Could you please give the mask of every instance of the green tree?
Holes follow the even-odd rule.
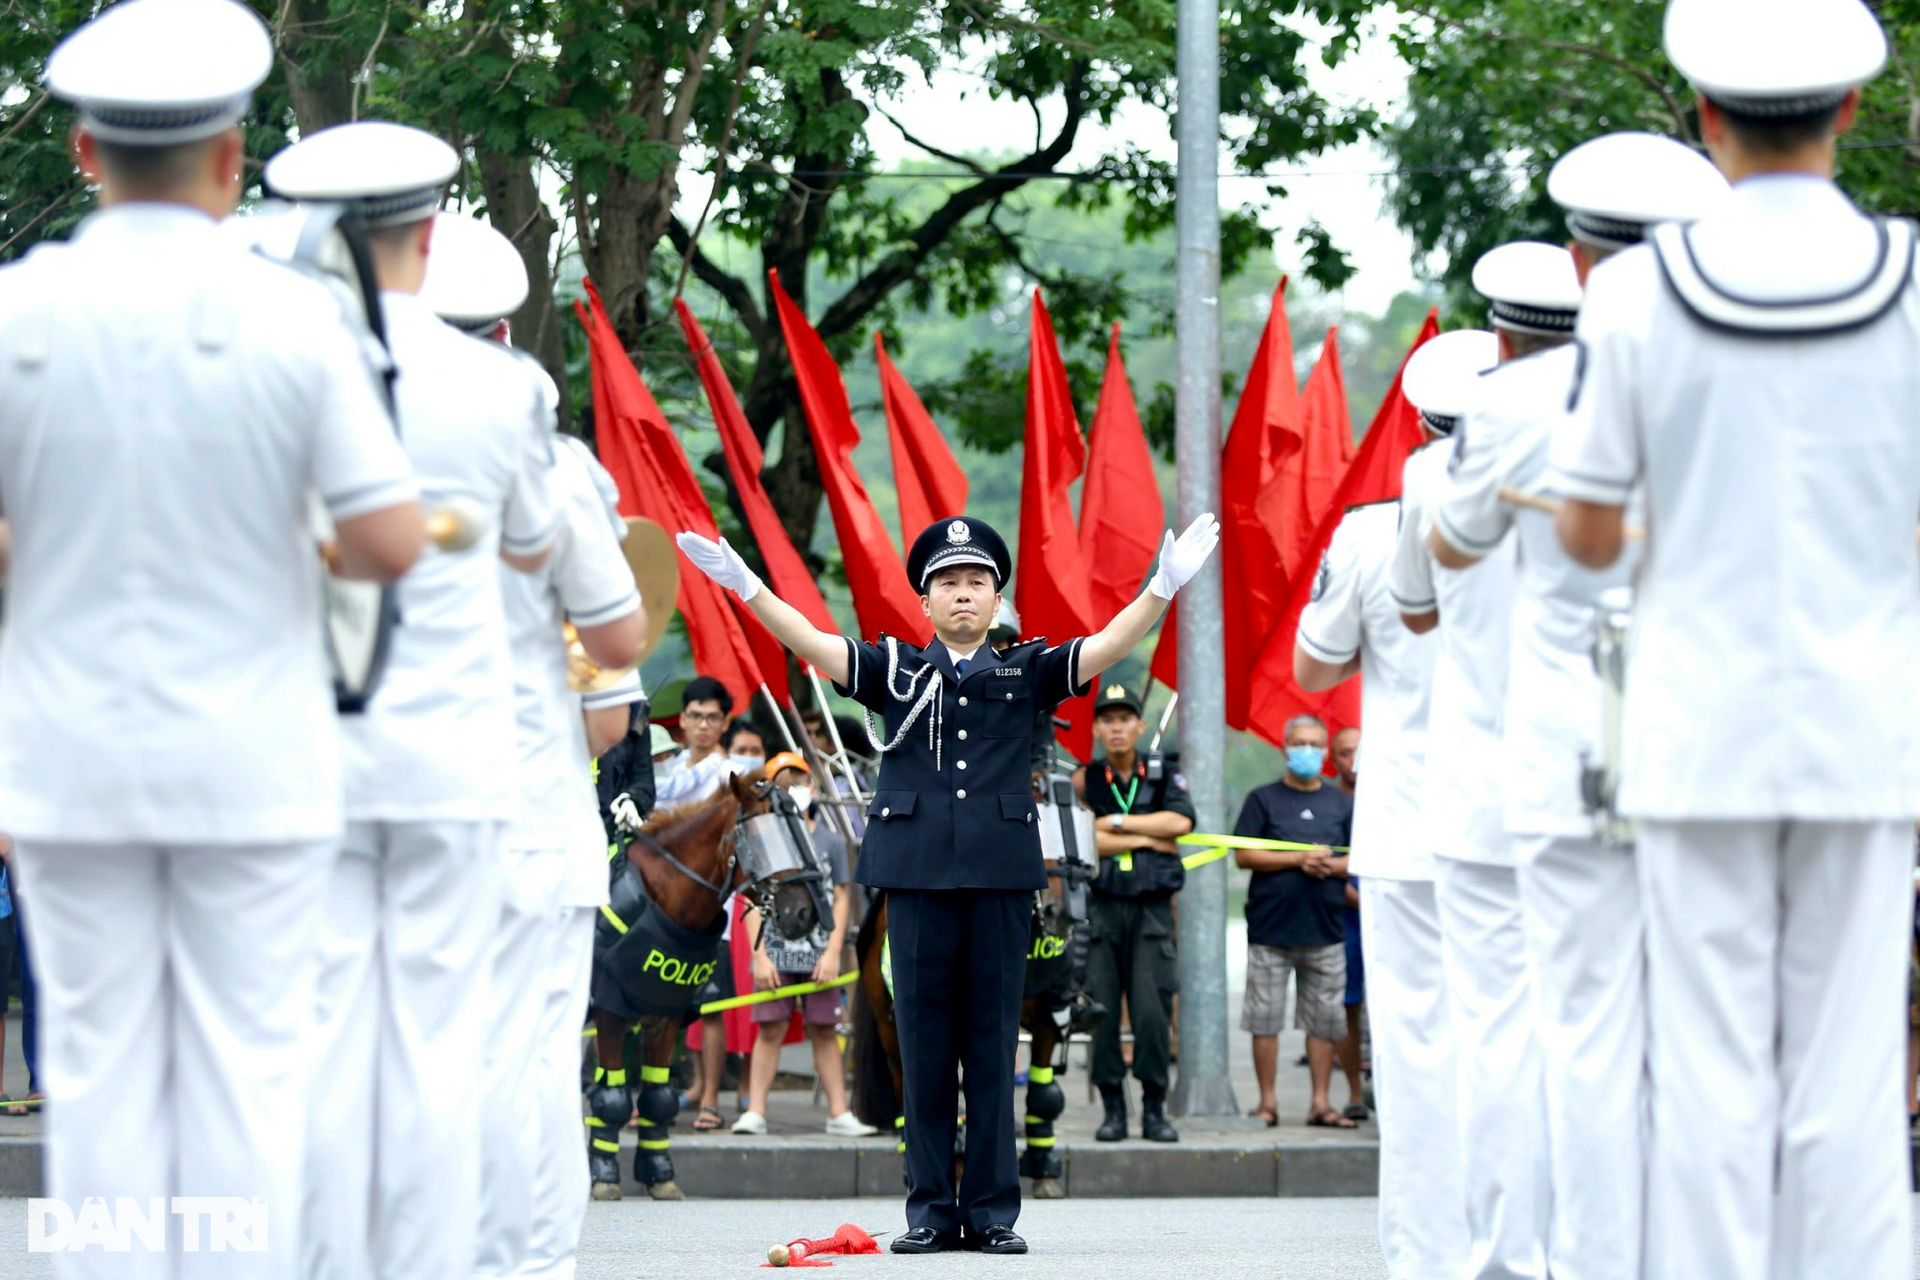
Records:
[[[1383,128],[1383,142],[1397,164],[1389,189],[1389,206],[1421,254],[1445,254],[1444,281],[1460,314],[1483,317],[1485,308],[1466,284],[1472,265],[1487,250],[1513,239],[1565,240],[1562,213],[1546,196],[1546,173],[1554,161],[1581,142],[1611,131],[1643,130],[1698,144],[1698,121],[1692,92],[1664,56],[1661,34],[1666,0],[1422,0],[1398,5],[1394,43],[1411,69],[1405,110]],[[1875,5],[1895,47],[1889,70],[1866,90],[1861,117],[1842,157],[1840,181],[1865,209],[1906,214],[1920,207],[1920,0],[1887,0]]]

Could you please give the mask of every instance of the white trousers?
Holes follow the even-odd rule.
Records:
[[[1639,1280],[1644,1216],[1647,1030],[1644,925],[1635,857],[1587,837],[1516,837],[1519,889],[1536,984],[1538,1033],[1544,1058],[1551,1193],[1548,1269],[1554,1280]]]
[[[1361,884],[1363,945],[1367,962],[1368,1012],[1372,1027],[1375,1098],[1380,1129],[1379,1200],[1381,1243],[1391,1280],[1458,1280],[1467,1252],[1456,1122],[1455,1052],[1450,1030],[1439,917],[1433,882],[1363,878]]]
[[[494,947],[486,1039],[481,1154],[481,1204],[474,1275],[491,1280],[512,1276],[525,1265],[533,1222],[532,1181],[540,1140],[537,1112],[542,986],[559,931],[559,890],[565,866],[561,850],[501,850],[504,893]]]
[[[1906,1280],[1914,1263],[1903,1081],[1914,836],[1911,823],[1640,822],[1637,857],[1645,898],[1651,1038],[1652,1123],[1648,1186],[1646,1274],[1649,1280]]]
[[[468,1274],[473,1266],[479,1201],[482,1081],[493,938],[500,922],[501,884],[498,822],[350,823],[329,895],[312,1051],[319,1075],[310,1120],[303,1270],[307,1280],[400,1280]]]
[[[1534,984],[1515,868],[1437,857],[1435,882],[1444,942],[1444,961],[1458,1062],[1459,1129],[1469,1251],[1463,1275],[1468,1280],[1544,1280],[1550,1201],[1543,1057],[1536,1032]]]
[[[596,908],[560,908],[552,946],[541,980],[535,1113],[540,1137],[532,1173],[532,1225],[527,1260],[518,1280],[571,1280],[575,1271],[575,1256],[590,1198],[590,1179],[581,1102],[582,1027],[588,1009]]]
[[[229,1196],[263,1200],[268,1215],[267,1252],[212,1251],[204,1233],[197,1252],[183,1252],[179,1219],[167,1222],[169,1252],[109,1253],[98,1247],[55,1255],[59,1276],[122,1280],[290,1280],[298,1273],[302,1144],[299,1119],[306,1107],[302,1038],[312,1005],[312,961],[333,847],[329,844],[131,847],[22,841],[17,852],[39,986],[40,1068],[48,1097],[46,1194],[79,1210],[87,1197],[133,1197],[145,1211],[153,1197]]]

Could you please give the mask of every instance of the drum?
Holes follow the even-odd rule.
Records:
[[[246,216],[229,219],[222,227],[261,255],[299,271],[326,285],[339,302],[342,322],[355,333],[371,369],[380,381],[391,416],[393,367],[387,351],[377,282],[362,232],[345,218],[343,205],[295,205],[269,201]],[[376,690],[385,667],[396,617],[394,589],[389,585],[347,581],[328,575],[323,578],[323,625],[338,711],[349,714],[363,711]],[[312,533],[320,546],[332,545],[335,529],[316,493],[308,503]]]

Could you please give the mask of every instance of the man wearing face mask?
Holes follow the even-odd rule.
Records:
[[[1295,976],[1295,1026],[1305,1030],[1313,1096],[1305,1123],[1312,1127],[1355,1128],[1355,1121],[1332,1106],[1328,1097],[1335,1043],[1347,1037],[1344,1004],[1346,977],[1344,925],[1346,850],[1351,838],[1353,798],[1321,777],[1329,742],[1325,724],[1313,715],[1298,715],[1285,728],[1287,768],[1279,780],[1249,794],[1235,828],[1234,835],[1313,846],[1307,850],[1237,849],[1236,864],[1254,872],[1247,903],[1249,955],[1242,1029],[1251,1034],[1260,1100],[1253,1113],[1272,1126],[1279,1124],[1275,1079],[1289,973]]]
[[[832,982],[840,976],[851,914],[851,895],[846,842],[840,834],[819,823],[813,809],[812,771],[800,755],[784,751],[767,763],[768,775],[775,785],[789,792],[803,815],[812,840],[829,863],[832,887],[832,918],[829,926],[809,938],[789,941],[762,931],[760,913],[749,908],[743,921],[748,936],[755,939],[752,958],[753,986],[757,992],[807,983]],[[879,1132],[850,1111],[845,1084],[845,1067],[836,1031],[843,1014],[841,991],[834,988],[752,1006],[756,1033],[749,1073],[749,1103],[731,1129],[736,1134],[766,1134],[768,1097],[779,1066],[780,1051],[792,1016],[800,1011],[829,1113],[824,1132],[833,1137],[871,1137]]]

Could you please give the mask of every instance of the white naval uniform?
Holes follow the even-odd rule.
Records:
[[[1480,563],[1460,572],[1436,565],[1427,544],[1435,509],[1445,495],[1450,475],[1476,447],[1491,447],[1517,419],[1540,411],[1554,366],[1537,357],[1500,366],[1484,374],[1475,408],[1461,419],[1455,435],[1410,457],[1403,479],[1403,515],[1389,586],[1404,613],[1439,612],[1424,813],[1433,850],[1454,1041],[1459,1053],[1459,1124],[1470,1256],[1462,1274],[1472,1280],[1545,1277],[1549,1203],[1543,1063],[1534,1029],[1532,976],[1513,855],[1505,830],[1499,771],[1515,573],[1514,547],[1509,539],[1490,549]]]
[[[337,520],[411,500],[416,488],[368,369],[331,296],[313,282],[232,245],[204,213],[163,204],[128,204],[93,215],[67,245],[47,245],[0,273],[0,493],[14,535],[7,626],[0,647],[0,824],[18,839],[18,879],[27,886],[44,1031],[41,1064],[49,1096],[47,1194],[78,1208],[87,1197],[245,1196],[268,1202],[270,1254],[61,1254],[63,1276],[295,1276],[302,1135],[290,1119],[305,1113],[300,1034],[311,1015],[313,950],[341,821],[338,735],[322,634],[320,564],[307,521],[308,493],[318,491]]]
[[[1455,1057],[1449,1025],[1432,857],[1422,836],[1420,811],[1435,638],[1415,635],[1404,626],[1387,587],[1398,519],[1398,505],[1389,501],[1351,509],[1338,526],[1298,629],[1298,648],[1317,661],[1339,665],[1360,657],[1363,733],[1349,868],[1361,880],[1363,946],[1368,968],[1368,1012],[1374,1031],[1375,1094],[1380,1123],[1380,1214],[1382,1247],[1392,1280],[1456,1275],[1466,1256],[1466,1234],[1457,1147]]]
[[[569,688],[564,623],[591,628],[627,618],[641,606],[633,575],[584,458],[571,447],[557,447],[549,478],[560,525],[548,563],[531,576],[500,565],[499,574],[514,664],[516,733],[522,802],[500,846],[506,884],[495,951],[483,1123],[482,1206],[476,1277],[569,1277],[590,1189],[580,1111],[581,1022],[587,1007],[594,917],[608,898],[608,862],[583,719],[583,709],[633,704],[644,696],[636,672],[610,690],[583,696]]]
[[[329,900],[314,1051],[324,1081],[312,1115],[307,1240],[310,1277],[389,1280],[466,1272],[473,1265],[479,1190],[480,1084],[492,949],[503,890],[498,850],[502,829],[518,810],[512,671],[496,564],[501,549],[532,556],[549,547],[556,528],[546,475],[551,455],[546,390],[518,356],[445,325],[414,296],[387,293],[384,301],[402,434],[429,508],[443,495],[475,502],[492,520],[475,545],[454,553],[430,548],[398,587],[399,620],[383,684],[366,712],[345,722],[347,835]]]
[[[1579,787],[1583,764],[1600,764],[1601,688],[1592,657],[1597,603],[1602,592],[1628,584],[1639,556],[1633,544],[1614,567],[1595,573],[1573,563],[1559,543],[1552,514],[1503,501],[1500,490],[1556,496],[1545,484],[1550,442],[1566,411],[1578,357],[1571,346],[1542,353],[1522,365],[1539,384],[1540,412],[1514,415],[1498,439],[1492,430],[1474,438],[1432,515],[1446,541],[1467,554],[1485,554],[1511,535],[1518,553],[1518,587],[1513,612],[1503,754],[1493,763],[1505,794],[1505,823],[1516,857],[1521,904],[1537,987],[1537,1030],[1544,1055],[1551,1183],[1548,1271],[1559,1280],[1636,1280],[1640,1272],[1644,1190],[1645,1065],[1644,931],[1634,856],[1597,839]]]
[[[1912,699],[1920,635],[1920,569],[1913,539],[1920,506],[1920,292],[1911,287],[1862,327],[1813,337],[1766,338],[1708,328],[1681,305],[1649,247],[1624,252],[1594,271],[1579,328],[1587,364],[1574,418],[1553,446],[1554,486],[1585,501],[1621,506],[1634,485],[1644,484],[1649,536],[1638,578],[1624,717],[1620,809],[1636,819],[1647,928],[1652,1094],[1646,1273],[1650,1280],[1906,1276],[1912,1262],[1907,1131],[1901,1120],[1912,822],[1920,807],[1920,723]],[[1879,234],[1829,182],[1780,174],[1741,181],[1726,209],[1694,223],[1690,237],[1699,268],[1726,291],[1767,304],[1813,297],[1838,310],[1883,252]]]

